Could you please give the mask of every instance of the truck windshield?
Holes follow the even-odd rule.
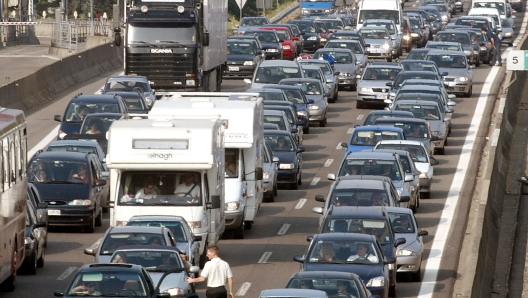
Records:
[[[362,24],[365,20],[370,19],[377,19],[394,20],[396,24],[400,24],[400,12],[397,10],[361,10],[360,13],[358,21],[359,24]]]
[[[121,177],[119,186],[118,201],[118,205],[149,205],[154,206],[175,205],[179,206],[186,205],[198,206],[202,204],[202,194],[200,174],[195,172],[124,172]]]
[[[172,42],[180,43],[184,45],[195,44],[196,42],[195,29],[193,24],[181,23],[147,23],[133,22],[128,28],[128,35],[127,37],[130,44],[150,43],[151,44],[164,44]],[[152,30],[153,27],[157,30]]]

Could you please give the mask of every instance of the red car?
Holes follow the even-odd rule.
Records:
[[[258,30],[275,30],[280,40],[282,40],[283,54],[283,58],[285,59],[292,60],[296,58],[297,49],[294,40],[298,40],[298,38],[291,35],[290,32],[289,28],[285,27],[262,27]]]

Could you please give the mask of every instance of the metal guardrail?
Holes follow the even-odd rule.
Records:
[[[275,16],[269,21],[272,23],[277,23],[292,13],[297,9],[299,9],[300,5],[299,2],[296,2]]]
[[[73,50],[77,50],[77,43],[86,41],[87,36],[109,36],[111,22],[106,19],[73,19],[71,20],[65,21],[58,23],[56,22],[52,23],[52,43],[54,47],[65,48]]]

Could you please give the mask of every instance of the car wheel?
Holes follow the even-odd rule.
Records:
[[[244,230],[251,230],[253,223],[248,221],[245,221],[243,227],[244,225]]]
[[[422,198],[427,199],[431,198],[430,197],[430,192],[425,192],[421,194]]]
[[[85,232],[88,233],[93,233],[95,229],[96,213],[95,209],[92,216],[92,219],[90,223],[85,227]]]
[[[419,195],[417,195],[415,199],[414,205],[413,205],[411,209],[414,212],[412,213],[417,213],[417,210],[419,206]]]
[[[95,222],[95,226],[99,226],[98,227],[102,226],[102,222],[103,212],[101,208],[98,209],[101,209],[97,217],[96,218]]]
[[[357,91],[357,83],[353,85],[351,85],[350,90],[353,91]]]
[[[337,102],[338,98],[338,89],[337,87],[334,93],[333,103],[334,101],[334,103]]]
[[[507,44],[511,47],[512,45],[513,47],[513,43],[511,42]]]
[[[335,103],[335,94],[334,97],[333,97],[330,99],[328,99],[328,103]]]
[[[479,56],[476,60],[475,66],[478,67],[480,66],[480,58]]]
[[[421,270],[416,271],[418,272],[411,273],[411,280],[414,282],[421,282]]]
[[[472,87],[471,85],[469,91],[465,94],[465,98],[466,96],[468,98],[472,96]]]
[[[269,195],[266,199],[265,201],[268,202],[274,202],[275,195],[275,191],[273,190],[272,189]]]
[[[444,147],[448,145],[448,143],[447,136],[444,142]]]
[[[27,261],[28,262],[24,262],[23,272],[30,275],[35,275],[37,270],[37,252],[35,248],[34,252],[33,250],[30,257]]]
[[[37,266],[38,268],[42,268],[44,267],[45,259],[45,247],[42,248],[42,253],[40,258],[37,261]]]
[[[302,172],[299,172],[298,181],[297,180],[297,185],[302,185],[302,181],[301,176],[302,178]]]
[[[207,239],[205,241],[205,245],[204,250],[202,254],[201,256],[200,254],[199,267],[202,269],[207,261],[207,252],[208,248]]]
[[[327,119],[325,117],[325,119],[320,121],[319,124],[320,127],[325,127],[327,123]]]
[[[436,149],[436,152],[440,155],[444,155],[445,153],[445,147],[440,148]]]
[[[363,106],[363,102],[358,100],[356,100],[356,109],[361,109],[365,108]]]
[[[242,222],[238,228],[233,231],[234,233],[234,238],[237,239],[244,239],[244,222]]]
[[[389,289],[389,297],[396,297],[396,285],[392,285],[394,286],[390,286]]]
[[[305,134],[309,134],[310,132],[310,128],[308,123],[307,127],[303,128],[303,133]]]
[[[273,192],[274,196],[277,196],[278,192],[278,187],[276,181],[274,185]]]

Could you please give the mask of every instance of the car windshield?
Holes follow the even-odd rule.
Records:
[[[269,24],[268,20],[263,18],[243,18],[241,24],[239,25],[244,26],[262,26],[268,24]]]
[[[81,129],[81,134],[89,134],[106,133],[113,122],[120,119],[123,116],[99,116],[93,115],[95,116],[87,116],[84,120],[83,125]]]
[[[409,52],[407,59],[412,60],[424,60],[427,55],[428,51],[424,51],[420,50],[416,51],[415,50],[411,50],[411,52]]]
[[[374,206],[372,199],[373,197],[380,198],[385,206],[393,206],[384,190],[376,189],[365,189],[356,188],[352,189],[335,189],[332,193],[330,197],[330,206]],[[350,166],[347,171],[352,175],[361,175],[361,168],[356,166]],[[351,230],[347,232],[349,232],[355,232]]]
[[[132,220],[128,221],[127,226],[150,226],[167,227],[172,233],[177,243],[178,242],[183,242],[187,243],[188,240],[185,232],[185,228],[181,222],[177,221],[152,220],[147,220],[141,219],[143,220]]]
[[[227,44],[227,48],[228,54],[235,55],[255,55],[255,50],[252,44],[248,42],[228,42]]]
[[[275,33],[272,31],[261,31],[255,32],[251,31],[247,31],[243,34],[246,35],[253,35],[257,36],[257,37],[261,43],[276,43],[279,41],[278,40]]]
[[[456,45],[442,44],[428,44],[427,43],[426,48],[437,49],[455,51],[459,51],[461,50],[460,46]]]
[[[335,20],[321,20],[326,24],[327,28],[331,29],[335,29],[340,30],[344,29],[344,25],[342,21],[337,19]]]
[[[360,33],[364,40],[365,39],[388,39],[389,37],[387,30],[371,29],[367,27],[367,29],[360,29],[359,33]]]
[[[278,34],[276,35],[280,38],[278,39],[285,40],[289,40],[290,38],[290,36],[287,30],[274,29],[274,31]]]
[[[403,69],[397,68],[385,68],[378,67],[374,68],[367,68],[362,78],[362,80],[376,80],[393,81],[402,70]]]
[[[487,27],[488,26],[487,21],[483,20],[471,19],[458,19],[455,24],[457,25],[461,25],[468,26],[474,28],[478,28],[480,29],[486,26]]]
[[[440,119],[440,115],[439,110],[437,106],[430,105],[408,104],[397,104],[395,108],[395,110],[409,111],[413,113],[414,117],[417,118],[428,120],[438,120]]]
[[[395,24],[389,23],[371,22],[367,22],[367,24],[366,26],[374,26],[384,28],[392,35],[396,34],[396,29],[394,25]],[[365,26],[365,24],[363,25]]]
[[[399,120],[392,122],[393,121],[388,121],[374,122],[374,125],[378,125],[396,127],[401,128],[404,132],[405,137],[416,139],[429,139],[430,137],[428,134],[428,128],[426,127],[426,123],[407,122]]]
[[[289,126],[287,127],[285,120],[282,116],[276,115],[264,115],[263,118],[263,122],[266,123],[276,124],[279,128],[281,130],[288,130],[289,132]]]
[[[294,152],[296,149],[294,142],[291,136],[287,135],[279,134],[281,135],[266,134],[264,138],[265,138],[266,142],[269,144],[273,151],[288,152]]]
[[[433,80],[437,80],[438,82],[438,76],[434,73],[418,73],[420,74],[414,73],[402,72],[395,78],[393,86],[398,87],[400,87],[402,83],[406,80],[411,79],[416,79]]]
[[[309,65],[316,66],[320,67],[324,74],[332,74],[333,72],[332,68],[331,68],[330,64],[325,63],[307,62],[302,62],[303,65]]]
[[[80,162],[56,160],[49,160],[36,158],[31,161],[28,167],[29,181],[34,183],[57,184],[86,184],[91,181],[92,172],[87,169],[89,168],[86,162]]]
[[[293,24],[295,24],[300,28],[298,29],[302,32],[309,33],[316,33],[316,29],[314,25],[310,23],[304,22],[298,22]]]
[[[414,220],[412,220],[411,215],[407,213],[397,213],[389,212],[389,215],[394,233],[399,233],[412,234],[416,233],[416,228],[414,225]]]
[[[389,118],[393,117],[408,118],[413,118],[413,116],[411,115],[401,115],[399,114],[395,115],[391,113],[392,114],[372,114],[368,115],[363,125],[371,125],[379,118]]]
[[[301,88],[301,89],[305,95],[321,95],[322,93],[321,85],[317,83],[303,82],[284,81],[280,84],[286,85],[297,86]]]
[[[406,71],[428,71],[436,73],[438,73],[436,65],[433,63],[425,61],[423,62],[416,61],[408,62],[402,61],[401,63]]]
[[[354,233],[367,234],[375,236],[382,245],[390,243],[391,239],[387,229],[388,227],[387,223],[383,220],[379,220],[367,218],[363,219],[359,218],[330,218],[328,216],[323,224],[322,233]],[[381,193],[374,193],[376,194],[372,197],[381,195]]]
[[[335,33],[331,35],[330,40],[338,39],[339,40],[359,40],[360,38],[361,37],[357,34],[345,34]]]
[[[388,130],[358,130],[360,131],[355,131],[350,141],[350,145],[365,146],[375,146],[379,141],[386,140],[400,140],[403,138],[398,131]]]
[[[270,83],[277,83],[281,80],[287,78],[302,78],[302,74],[299,68],[292,67],[278,66],[262,66],[257,69],[255,78],[255,82],[263,84]]]
[[[94,113],[100,113],[109,112],[120,113],[123,111],[119,111],[119,107],[117,103],[90,103],[74,102],[70,103],[66,110],[65,117],[64,121],[71,123],[79,123],[83,121],[86,115]]]
[[[269,100],[277,100],[282,101],[286,100],[283,93],[281,92],[272,92],[262,91],[264,92],[259,92],[259,94],[263,99],[264,101]]]
[[[113,255],[109,263],[124,263],[140,265],[150,272],[164,272],[180,268],[183,270],[184,266],[182,263],[181,258],[175,251],[165,251],[144,249],[140,251],[132,250],[117,250]]]
[[[150,91],[150,87],[148,83],[148,82],[135,81],[119,80],[112,80],[108,82],[107,82],[105,86],[105,92],[127,92],[132,91],[136,92],[136,90],[138,90],[143,93],[144,92]]]
[[[429,60],[435,62],[438,67],[441,68],[467,68],[467,61],[465,55],[464,56],[460,55],[453,55],[448,54],[444,55],[428,55],[425,60]]]
[[[379,263],[384,258],[381,254],[379,255],[372,242],[362,242],[349,240],[343,241],[336,240],[334,241],[329,240],[327,241],[319,241],[312,245],[307,259],[309,263],[327,263],[342,264],[353,263],[370,265]]]
[[[98,153],[96,147],[94,146],[64,145],[51,145],[45,150],[48,151],[63,151],[74,152],[91,153],[96,154]]]
[[[444,32],[440,32],[434,37],[438,40],[450,42],[457,42],[463,45],[468,45],[470,44],[470,40],[468,35],[467,34],[455,33]]]
[[[103,240],[101,249],[99,253],[101,255],[112,255],[120,247],[128,245],[168,245],[165,240],[162,234],[158,234],[141,232],[132,232],[126,233],[112,233],[107,235]]]
[[[355,54],[363,54],[363,51],[359,43],[353,42],[341,42],[338,40],[328,41],[325,47],[328,48],[343,48],[352,50]]]
[[[399,167],[396,160],[387,160],[365,159],[345,159],[343,162],[339,171],[338,176],[346,176],[351,174],[349,173],[354,173],[353,169],[358,169],[358,172],[362,175],[366,175],[383,176],[388,177],[394,180],[398,181],[402,179],[402,175],[399,171]]]
[[[130,93],[130,94],[123,93],[119,95],[123,100],[127,109],[128,112],[136,114],[146,114],[148,113],[148,109],[145,103],[145,102],[139,94]]]
[[[150,290],[143,277],[139,273],[133,272],[127,272],[120,268],[116,268],[113,270],[109,270],[105,268],[98,272],[94,270],[79,273],[74,277],[70,288],[67,292],[69,296],[101,296],[110,297],[114,296],[121,297],[129,296],[146,297],[150,294]]]
[[[200,206],[202,197],[201,177],[199,173],[193,172],[187,172],[167,171],[168,172],[145,171],[141,172],[127,171],[122,173],[118,189],[118,194],[119,199],[117,204],[122,205],[164,206]]]
[[[360,12],[358,19],[358,23],[362,25],[365,20],[380,19],[389,20],[393,20],[398,26],[400,20],[401,10],[383,10],[385,9],[377,10],[371,10],[361,9]]]
[[[376,149],[385,149],[404,150],[409,152],[411,157],[415,162],[419,162],[424,163],[428,162],[427,155],[425,148],[419,145],[403,144],[391,144],[381,143],[376,146]]]
[[[329,278],[325,276],[319,278],[315,277],[313,278],[293,279],[288,283],[287,288],[312,289],[325,291],[329,297],[361,297],[361,291],[362,285],[357,283],[356,279],[339,279]],[[339,289],[341,291],[338,293]]]
[[[295,104],[305,104],[304,97],[303,99],[303,94],[301,90],[289,90],[285,91],[287,98],[287,100]]]

